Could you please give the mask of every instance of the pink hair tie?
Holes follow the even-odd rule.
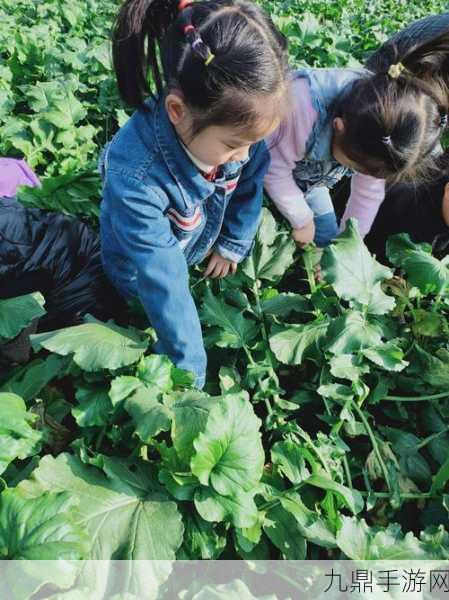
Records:
[[[178,5],[178,11],[180,12],[189,6],[193,3],[192,0],[180,0],[179,4]]]

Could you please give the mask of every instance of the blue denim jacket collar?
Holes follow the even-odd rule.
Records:
[[[203,201],[214,193],[215,187],[240,170],[249,161],[249,157],[242,161],[235,161],[224,164],[221,168],[222,176],[214,182],[209,182],[200,172],[190,159],[183,148],[174,128],[169,119],[165,108],[164,97],[160,97],[154,107],[154,129],[159,147],[169,170],[180,190],[187,206]]]

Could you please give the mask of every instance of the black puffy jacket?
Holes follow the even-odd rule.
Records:
[[[106,278],[101,266],[99,237],[88,226],[72,217],[63,214],[25,208],[13,198],[0,198],[0,300],[38,291],[42,293],[46,301],[46,315],[40,319],[38,330],[42,331],[54,329],[77,323],[85,313],[89,313],[102,320],[115,317],[124,310],[124,304]]]

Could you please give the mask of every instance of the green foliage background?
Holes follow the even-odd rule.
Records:
[[[191,376],[173,367],[166,358],[150,354],[154,335],[138,312],[131,312],[128,328],[89,319],[81,326],[34,336],[32,362],[0,374],[0,552],[4,558],[251,558],[446,558],[449,554],[448,513],[449,450],[448,347],[449,279],[448,261],[435,260],[426,246],[416,246],[402,235],[390,242],[389,254],[398,276],[375,261],[366,250],[354,224],[323,254],[323,283],[314,282],[314,250],[298,253],[284,226],[266,210],[254,251],[235,277],[220,283],[203,281],[200,270],[192,270],[192,287],[204,326],[210,366],[206,392],[193,391]],[[0,155],[25,157],[43,179],[41,190],[22,189],[19,197],[24,204],[77,214],[96,224],[100,194],[96,164],[100,149],[126,119],[111,72],[108,37],[118,3],[93,0],[52,1],[0,0]],[[291,65],[338,66],[359,64],[380,43],[412,19],[449,9],[446,1],[297,1],[263,3],[290,41]],[[0,302],[0,340],[8,340],[42,313],[44,298],[37,294],[15,301]],[[96,588],[87,569],[81,567],[71,578],[77,590]],[[149,574],[158,586],[169,576],[162,567]],[[42,573],[43,582],[61,585],[57,574]]]

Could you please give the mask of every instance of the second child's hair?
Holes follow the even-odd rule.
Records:
[[[229,125],[243,128],[255,122],[262,105],[255,106],[254,99],[277,98],[277,102],[273,102],[273,119],[276,109],[282,111],[282,98],[286,98],[288,72],[286,39],[276,28],[268,15],[255,4],[242,0],[203,0],[191,4],[182,0],[147,0],[126,0],[118,15],[113,34],[113,60],[120,93],[124,101],[132,107],[143,107],[146,96],[163,93],[166,89],[178,89],[194,115],[195,134],[210,125]]]
[[[336,133],[336,140],[340,148],[351,160],[369,174],[389,180],[419,181],[428,179],[438,171],[438,158],[441,136],[448,120],[448,72],[449,32],[423,46],[415,45],[404,56],[400,56],[394,42],[389,47],[389,63],[376,65],[377,71],[357,79],[339,98],[335,107],[334,116],[340,116],[345,124],[345,131],[341,134]]]

